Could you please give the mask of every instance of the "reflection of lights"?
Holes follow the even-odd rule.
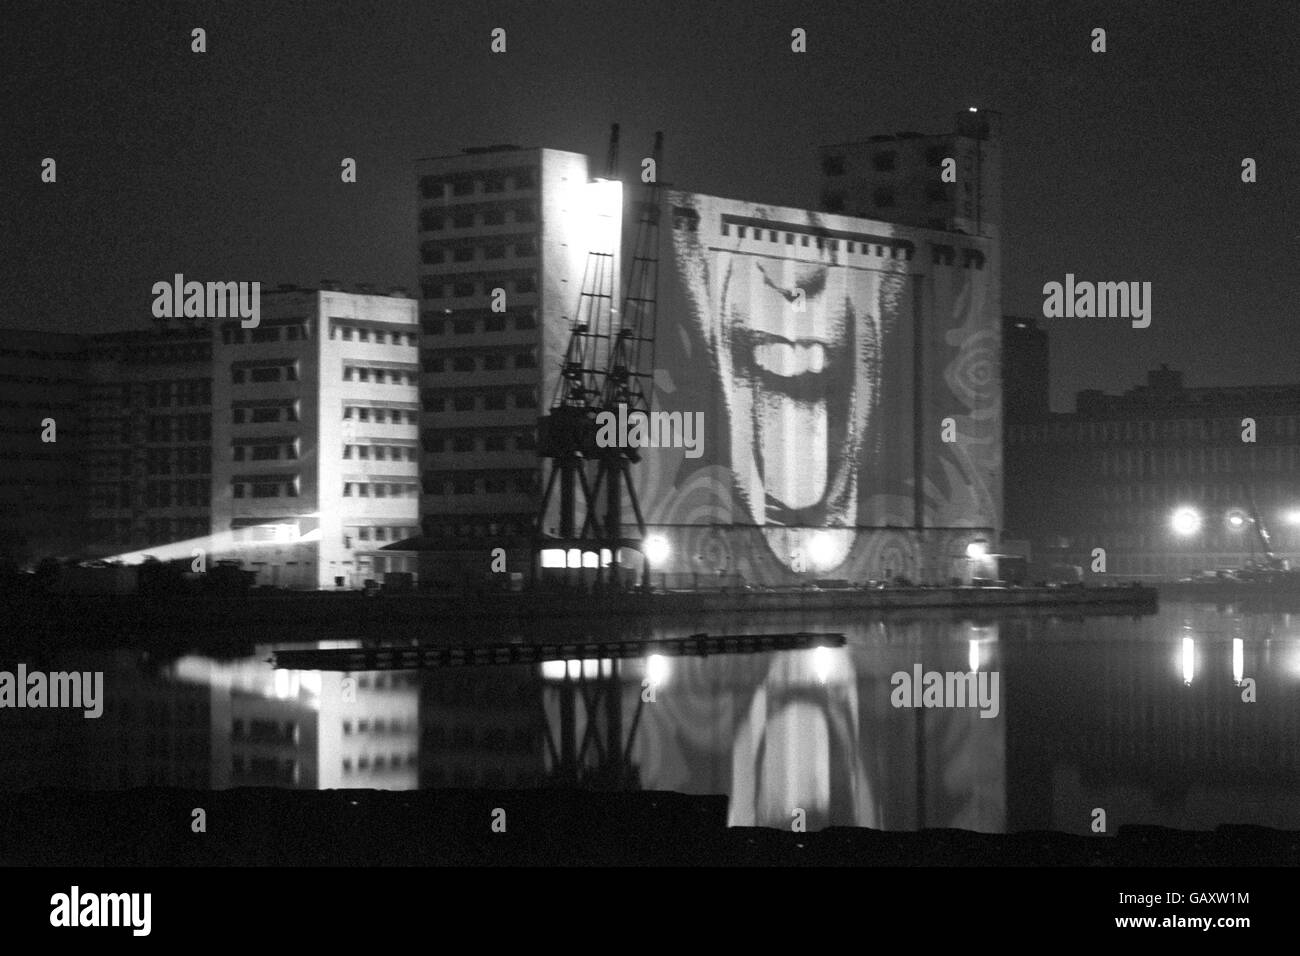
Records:
[[[670,547],[666,539],[660,535],[651,535],[645,539],[643,546],[643,553],[647,562],[653,565],[659,565],[666,561],[671,551]]]
[[[981,656],[980,651],[980,641],[972,639],[968,641],[969,647],[969,670],[973,672],[979,670]]]
[[[1194,509],[1189,507],[1176,509],[1172,517],[1171,522],[1174,531],[1181,536],[1189,536],[1198,532],[1201,528],[1202,520],[1200,513]]]
[[[1242,681],[1244,672],[1244,641],[1240,638],[1234,638],[1232,645],[1232,666],[1234,683],[1240,685]]]
[[[827,683],[832,669],[832,655],[830,649],[825,647],[818,647],[813,650],[812,662],[814,672],[818,681],[823,684]]]
[[[1184,683],[1190,685],[1194,679],[1195,663],[1195,643],[1193,638],[1189,637],[1182,638],[1182,667]]]
[[[561,549],[545,549],[541,551],[541,566],[544,568],[564,568],[566,565],[566,560],[565,551]]]
[[[666,682],[669,672],[669,661],[664,655],[653,654],[647,657],[645,664],[645,671],[646,677],[652,685],[661,685]]]
[[[576,680],[580,676],[581,670],[581,661],[577,660],[570,660],[566,662],[567,668],[567,674],[569,679]]]
[[[567,568],[580,568],[582,565],[582,550],[577,548],[568,549],[567,556]]]
[[[600,661],[597,659],[584,659],[582,662],[582,674],[584,678],[589,680],[594,679],[599,676]]]
[[[988,552],[987,543],[982,541],[971,541],[966,548],[966,557],[973,559],[981,559],[987,556]]]
[[[1234,529],[1241,529],[1246,523],[1246,516],[1240,509],[1233,509],[1227,513],[1227,524]]]

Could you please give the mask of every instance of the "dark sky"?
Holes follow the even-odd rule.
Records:
[[[21,4],[7,11],[0,43],[6,87],[0,99],[0,326],[74,331],[130,327],[148,321],[152,283],[180,271],[193,278],[313,284],[323,278],[416,288],[414,159],[500,141],[603,155],[609,122],[622,123],[624,168],[630,175],[658,127],[667,134],[663,177],[677,186],[727,196],[807,207],[817,195],[815,146],[883,132],[948,130],[955,112],[972,105],[1002,111],[1005,126],[1003,311],[1041,316],[1043,282],[1077,278],[1153,282],[1153,325],[1137,331],[1124,319],[1044,319],[1052,337],[1054,405],[1066,408],[1079,388],[1123,389],[1161,360],[1185,369],[1190,384],[1300,382],[1300,70],[1296,56],[1300,5],[1290,2],[933,2],[702,0],[353,3],[264,1],[256,3]],[[358,183],[341,184],[339,163],[345,155],[358,159]],[[58,160],[58,184],[38,182],[44,156]],[[790,29],[808,30],[808,54],[790,53]],[[208,53],[190,53],[192,27],[208,30]],[[508,53],[489,53],[490,31],[507,29]],[[1108,53],[1090,53],[1090,30],[1107,29]],[[1244,156],[1257,159],[1259,182],[1239,181]]]

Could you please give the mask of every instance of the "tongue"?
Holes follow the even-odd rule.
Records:
[[[763,467],[763,479],[766,492],[788,507],[796,509],[813,506],[821,500],[827,479],[827,419],[825,401],[803,402],[766,391],[761,395],[757,418],[757,441]]]

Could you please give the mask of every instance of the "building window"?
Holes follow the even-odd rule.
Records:
[[[459,394],[454,397],[453,402],[453,407],[455,411],[472,411],[475,407],[475,399],[473,394]]]
[[[453,370],[457,372],[471,372],[475,370],[475,360],[473,356],[469,355],[460,355],[453,358]]]
[[[535,291],[536,287],[535,280],[531,277],[524,277],[515,281],[516,293],[531,293]]]
[[[893,189],[888,187],[881,187],[873,191],[873,201],[876,206],[881,207],[888,207],[893,206],[895,201]]]
[[[530,351],[516,354],[514,362],[515,368],[522,369],[527,369],[536,368],[537,364],[536,359],[533,353]]]
[[[505,258],[505,245],[497,243],[485,246],[484,251],[484,258],[488,260],[496,260]]]
[[[455,249],[453,253],[453,260],[459,263],[474,261],[474,248],[471,246],[463,246]]]
[[[896,163],[896,154],[893,150],[880,152],[873,155],[872,160],[873,167],[876,171],[885,172],[894,170]]]
[[[453,284],[453,296],[462,298],[474,295],[475,290],[475,286],[473,282],[458,282]]]
[[[515,400],[514,404],[516,408],[535,408],[537,405],[536,396],[531,392],[517,392],[515,395]]]
[[[516,330],[531,330],[536,328],[536,323],[535,316],[530,312],[516,314],[514,318],[514,326]]]
[[[462,212],[453,215],[453,226],[459,228],[468,228],[474,226],[474,216],[472,212]]]
[[[502,209],[490,209],[485,211],[484,216],[484,225],[492,225],[490,226],[503,225],[505,222],[505,211]]]
[[[502,410],[506,407],[505,394],[500,392],[490,392],[484,395],[484,410]]]

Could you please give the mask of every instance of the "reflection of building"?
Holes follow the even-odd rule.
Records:
[[[414,558],[378,550],[415,533],[418,507],[416,303],[402,296],[288,288],[263,295],[260,325],[246,330],[237,319],[221,323],[214,348],[213,407],[213,531],[217,556],[241,558],[259,572],[258,583],[303,588],[357,586],[370,577],[381,581],[385,572],[413,570]]]
[[[81,337],[41,332],[0,331],[0,501],[0,556],[22,563],[47,555],[71,553],[80,545],[81,520],[79,505],[85,442],[82,423],[81,392],[84,379],[85,342]],[[55,423],[55,442],[42,442],[43,422],[51,417]]]
[[[998,113],[970,110],[956,114],[954,132],[934,135],[911,132],[871,136],[867,140],[820,147],[822,190],[818,207],[824,212],[845,214],[863,218],[981,236],[996,235],[1001,218],[1000,127]],[[954,159],[955,182],[943,182],[944,160]]]
[[[1107,573],[1125,577],[1182,575],[1201,569],[1241,565],[1257,547],[1249,520],[1229,524],[1230,513],[1257,505],[1279,556],[1300,559],[1300,527],[1293,523],[1300,508],[1300,495],[1292,478],[1300,464],[1300,386],[1184,387],[1181,373],[1164,367],[1148,374],[1148,383],[1116,396],[1090,391],[1079,392],[1076,411],[1008,425],[1006,453],[1009,487],[1006,525],[1009,534],[1032,541],[1035,557],[1091,567],[1096,547],[1105,551]],[[1180,537],[1172,526],[1172,515],[1180,508],[1194,508],[1203,522],[1196,532]]]
[[[419,161],[422,362],[423,530],[430,569],[425,583],[458,583],[468,566],[456,549],[505,547],[511,551],[512,570],[523,570],[540,500],[540,474],[536,446],[536,420],[547,405],[579,294],[589,245],[595,242],[616,246],[612,236],[595,236],[585,225],[592,210],[587,157],[557,150],[493,147]],[[488,569],[486,560],[476,565],[479,575]]]
[[[212,336],[206,327],[191,325],[98,335],[90,339],[85,441],[89,503],[85,542],[94,556],[113,556],[186,540],[202,547],[211,525]],[[190,557],[188,548],[176,554],[167,553],[159,557]]]
[[[321,690],[319,727],[320,755],[319,789],[367,788],[384,789],[415,789],[418,783],[420,687],[423,675],[418,672],[382,671],[370,673],[321,672]]]
[[[420,733],[420,786],[425,788],[536,786],[543,780],[545,724],[542,684],[531,667],[483,668],[471,671],[438,669],[422,672],[419,711]]]

